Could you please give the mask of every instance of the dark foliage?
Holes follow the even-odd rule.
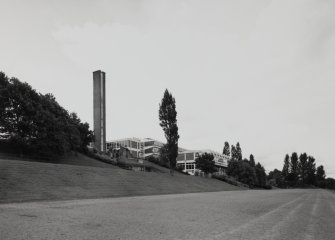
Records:
[[[298,181],[299,177],[299,169],[298,164],[299,160],[298,155],[295,151],[293,154],[292,152],[290,164],[289,175],[287,176],[287,180],[291,186],[295,185]]]
[[[298,165],[298,171],[301,182],[302,185],[306,184],[307,174],[308,157],[306,153],[304,153],[300,155]]]
[[[223,155],[230,156],[230,147],[228,142],[225,142],[224,145],[223,151]]]
[[[317,167],[316,174],[316,180],[317,182],[321,182],[325,180],[326,178],[325,170],[324,169],[323,165],[321,165]]]
[[[159,106],[159,115],[160,125],[163,129],[167,141],[166,148],[167,150],[166,155],[169,162],[170,172],[173,176],[173,171],[176,167],[176,159],[178,155],[178,140],[179,138],[177,122],[177,114],[175,100],[171,93],[166,89],[162,100]]]
[[[237,160],[242,161],[242,150],[240,146],[239,142],[237,142],[236,147],[236,156]]]
[[[255,162],[253,154],[252,153],[249,157],[249,161],[251,166],[254,167],[255,167]]]
[[[277,169],[272,170],[274,171],[269,172],[268,177],[268,181],[270,185],[277,187],[282,188],[286,187],[285,180],[283,175],[282,172]]]
[[[312,185],[316,185],[316,169],[315,158],[311,156],[308,156],[307,166],[306,175],[306,183]]]
[[[291,159],[287,153],[284,160],[283,171],[281,172],[276,169],[274,171],[270,172],[268,177],[269,183],[275,186],[284,188],[289,187],[309,187],[314,186],[324,188],[335,189],[334,180],[333,178],[326,178],[324,167],[321,165],[316,168],[316,161],[314,157],[310,156],[306,153],[300,154],[299,159],[297,153],[292,153]]]
[[[267,177],[265,171],[264,167],[259,163],[257,163],[255,167],[256,177],[256,184],[254,184],[258,187],[261,187],[262,188],[266,186],[267,185],[266,182]]]
[[[153,156],[149,156],[144,159],[148,160],[150,162],[154,163],[162,167],[169,168],[167,161],[166,162],[165,157],[163,161],[161,157],[159,158],[157,158]],[[164,148],[162,147],[160,150],[161,150]],[[159,155],[162,156],[164,155]]]
[[[70,151],[86,151],[86,147],[93,139],[93,133],[89,129],[88,123],[82,123],[75,113],[69,114],[64,108],[59,105],[54,97],[50,94],[44,95],[36,92],[29,84],[20,82],[18,79],[13,78],[9,79],[4,73],[0,73],[0,138],[13,145],[18,152],[27,154],[46,157],[50,158],[60,156]]]
[[[227,175],[233,177],[238,181],[248,185],[251,188],[257,187],[262,188],[266,188],[267,186],[265,169],[263,167],[260,163],[258,163],[254,166],[251,164],[249,160],[245,159],[243,161],[235,160],[230,160],[228,164],[227,173]]]
[[[234,160],[238,160],[238,155],[236,149],[237,148],[233,145],[231,145],[231,159]]]
[[[283,168],[281,173],[284,181],[287,180],[290,172],[290,158],[288,154],[286,154],[284,161],[284,163]]]
[[[249,185],[243,183],[236,180],[235,178],[223,175],[213,175],[212,178],[217,179],[221,181],[223,181],[229,184],[241,187],[249,188]]]
[[[200,169],[202,171],[206,174],[215,172],[216,170],[214,159],[214,158],[213,154],[205,153],[204,153],[200,155],[195,161],[196,168]]]
[[[258,188],[268,188],[267,181],[267,176],[264,167],[259,163],[256,164],[253,154],[249,155],[249,160],[247,159],[242,160],[242,150],[238,141],[235,148],[234,144],[231,147],[231,159],[228,163],[228,166],[226,172],[228,176],[233,177],[238,181],[248,185],[251,188],[257,187]]]

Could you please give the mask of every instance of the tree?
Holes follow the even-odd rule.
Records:
[[[327,178],[326,177],[325,171],[323,165],[321,165],[317,167],[316,174],[316,181],[319,182],[323,181]]]
[[[331,178],[328,178],[324,180],[324,188],[331,189],[335,190],[335,179]]]
[[[237,154],[236,149],[234,145],[231,145],[231,160],[233,161],[237,160]]]
[[[291,156],[290,169],[289,179],[288,179],[291,183],[291,185],[295,185],[297,183],[299,174],[299,170],[298,163],[299,159],[298,158],[298,154],[295,152],[293,152]]]
[[[281,173],[284,179],[284,180],[288,180],[287,179],[289,175],[290,165],[290,158],[288,154],[286,154],[284,161],[284,163],[283,168]]]
[[[255,162],[253,154],[250,154],[249,159],[250,165],[253,167],[255,167]]]
[[[230,147],[228,142],[225,142],[224,145],[223,151],[223,155],[230,156]]]
[[[277,169],[272,170],[274,171],[269,172],[268,176],[267,178],[271,186],[272,185],[278,187],[285,187],[285,183],[284,178],[282,174],[282,172]]]
[[[231,160],[228,164],[227,171],[227,175],[228,175],[235,178],[235,179],[252,187],[256,185],[256,175],[255,170],[250,164],[248,160],[240,161],[235,160]]]
[[[166,89],[162,100],[159,107],[159,115],[160,125],[163,129],[167,142],[168,155],[170,171],[170,174],[173,175],[173,171],[176,166],[176,159],[178,155],[178,138],[179,140],[177,121],[177,114],[175,100],[171,93]]]
[[[215,172],[216,170],[215,165],[214,158],[213,154],[203,153],[204,154],[200,154],[198,158],[195,160],[196,168],[200,169],[202,171],[206,174]]]
[[[305,184],[306,183],[307,173],[307,165],[308,157],[306,153],[304,153],[299,156],[298,169],[299,174],[302,184]]]
[[[236,145],[236,150],[237,160],[242,161],[242,150],[238,141]]]
[[[316,173],[315,158],[311,156],[308,156],[307,167],[307,178],[306,180],[307,184],[315,185],[316,183],[316,177],[315,175]]]
[[[0,91],[1,95],[0,108],[0,136],[8,142],[15,146],[18,152],[45,158],[53,158],[62,155],[70,150],[79,151],[84,151],[89,143],[92,139],[93,133],[89,129],[89,125],[80,121],[76,114],[70,114],[62,107],[58,103],[52,94],[39,94],[28,84],[22,82],[15,78],[9,79],[4,73],[0,73]]]
[[[161,165],[167,167],[169,167],[169,159],[168,150],[168,146],[169,145],[165,144],[159,149],[159,160]]]
[[[256,177],[256,185],[260,187],[265,187],[266,185],[266,176],[267,178],[264,167],[258,162],[255,167]]]

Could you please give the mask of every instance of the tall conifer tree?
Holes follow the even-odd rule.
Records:
[[[242,150],[238,141],[236,145],[237,159],[240,161],[242,161],[242,157],[243,159],[242,154]]]
[[[230,147],[228,142],[225,142],[223,150],[223,155],[230,156]]]
[[[286,154],[284,161],[283,169],[282,170],[282,174],[284,179],[287,180],[288,174],[289,176],[290,164],[290,158],[288,154]]]
[[[298,163],[299,159],[298,158],[298,154],[295,152],[293,152],[291,156],[290,169],[291,180],[293,181],[293,184],[296,184],[298,180],[298,176],[299,172]]]
[[[166,89],[162,100],[159,107],[159,115],[160,125],[163,129],[167,142],[168,158],[169,160],[170,174],[173,175],[173,171],[176,166],[176,159],[178,155],[178,140],[179,138],[177,122],[177,113],[176,108],[175,99],[170,92]]]

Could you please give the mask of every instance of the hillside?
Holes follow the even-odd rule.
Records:
[[[81,155],[79,156],[66,159],[68,164],[60,164],[8,159],[0,159],[0,203],[25,201],[44,200],[60,200],[86,198],[97,198],[127,196],[165,194],[233,190],[240,190],[242,189],[217,180],[191,176],[176,173],[175,176],[170,176],[167,172],[163,173],[151,172],[140,172],[125,170],[109,165]]]

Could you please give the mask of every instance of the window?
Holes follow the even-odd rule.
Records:
[[[194,153],[186,153],[186,160],[194,160]]]
[[[186,163],[186,169],[192,169],[193,170],[195,166],[195,164],[193,163]]]
[[[153,146],[154,145],[154,141],[151,141],[143,143],[146,145],[144,146]]]
[[[145,153],[153,153],[153,148],[148,148],[150,149],[145,149]]]
[[[181,161],[185,160],[184,156],[186,155],[184,154],[178,154],[177,159],[177,161]]]
[[[137,149],[137,142],[134,141],[130,141],[130,147],[133,148]]]
[[[175,165],[179,168],[183,168],[184,169],[185,168],[185,164],[184,163],[180,163]]]

